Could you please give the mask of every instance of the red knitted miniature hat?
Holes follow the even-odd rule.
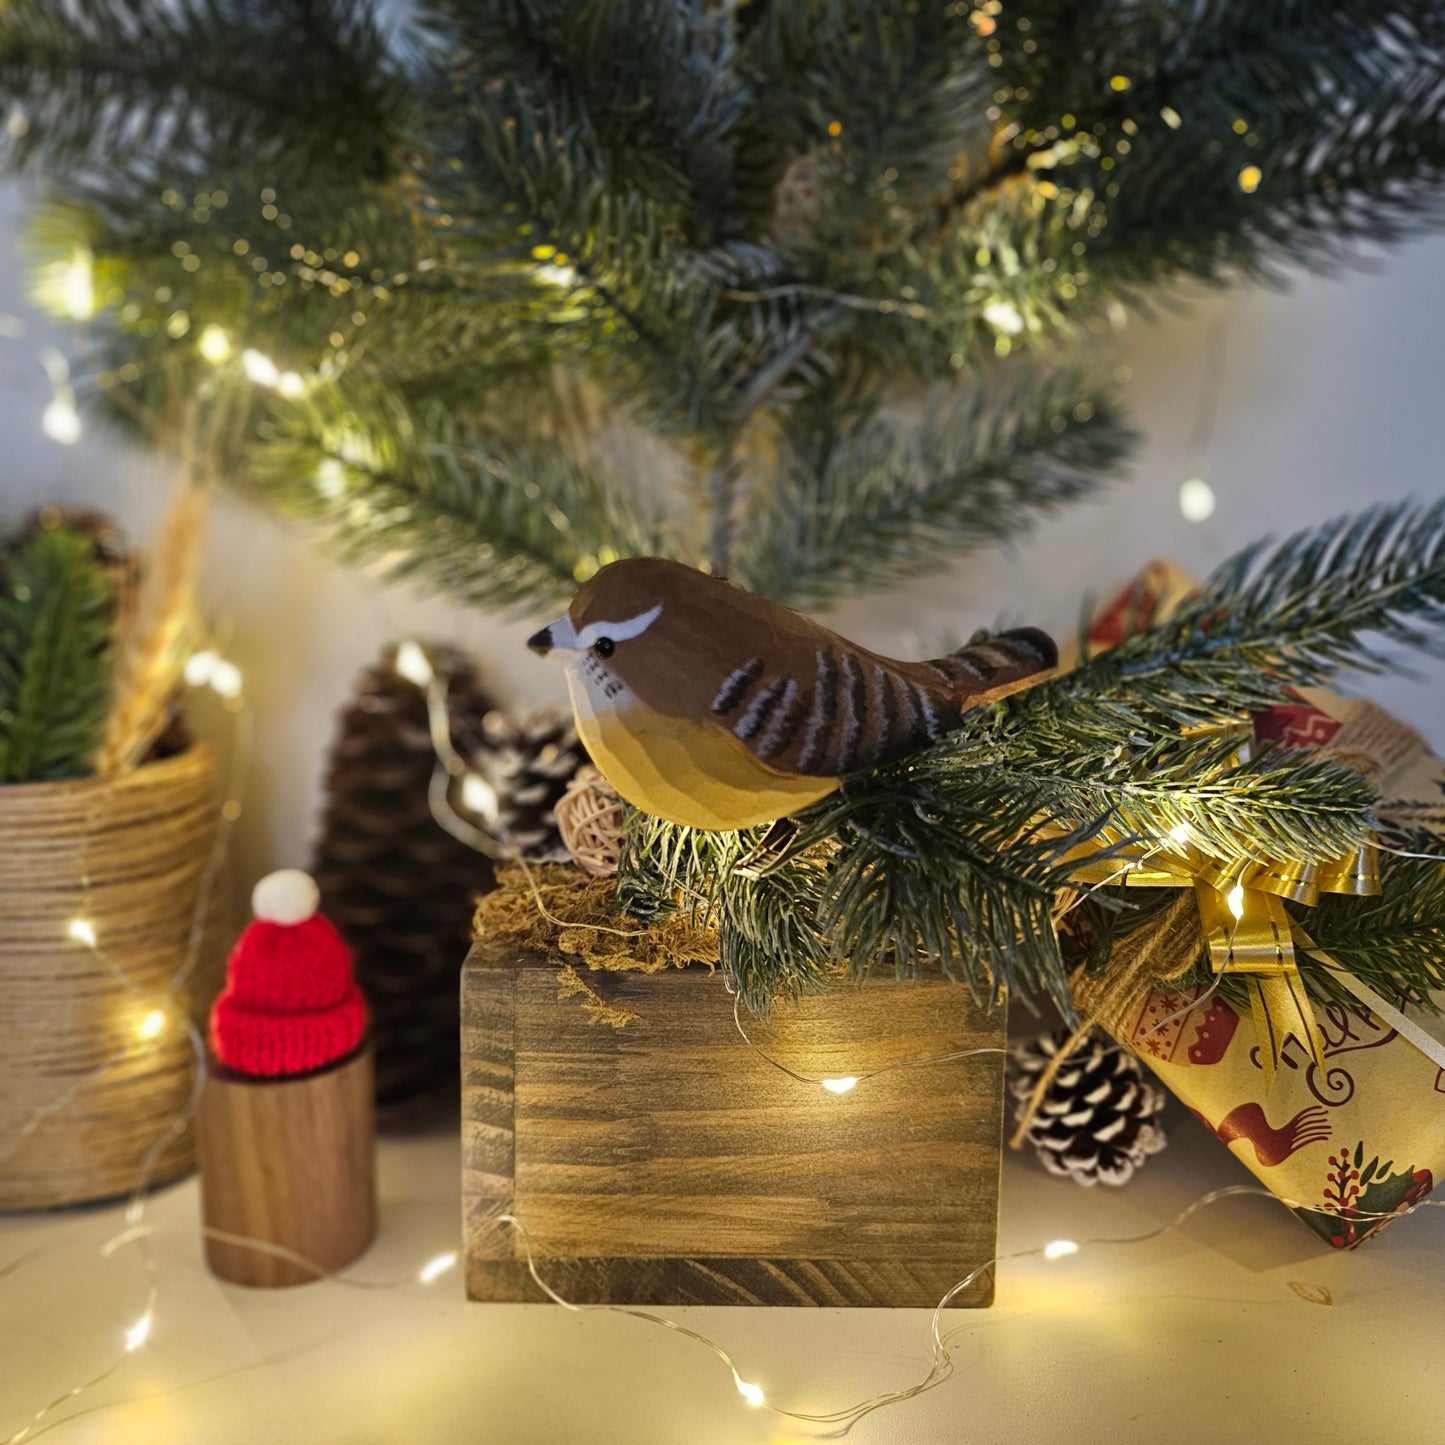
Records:
[[[365,1002],[352,976],[350,952],[330,921],[316,911],[319,896],[315,881],[299,870],[281,870],[260,880],[252,894],[254,920],[242,933],[230,957],[226,986],[211,1015],[211,1043],[218,1060],[240,1074],[272,1077],[300,1074],[316,1070],[349,1054],[360,1044],[366,1025]]]

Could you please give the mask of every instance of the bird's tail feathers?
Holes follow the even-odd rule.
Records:
[[[978,638],[959,650],[927,664],[931,669],[945,679],[953,689],[955,701],[961,709],[996,700],[1022,688],[1054,669],[1058,663],[1058,650],[1052,639],[1038,628],[1023,627]]]

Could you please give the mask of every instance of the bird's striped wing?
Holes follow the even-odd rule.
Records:
[[[1004,634],[928,664],[895,663],[823,635],[807,657],[795,654],[781,667],[761,655],[748,658],[723,680],[710,704],[713,723],[728,730],[764,765],[779,772],[828,777],[868,770],[912,754],[960,726],[962,714],[970,705],[1000,696],[1053,665],[1052,645],[1044,635],[1027,630],[1018,634]]]

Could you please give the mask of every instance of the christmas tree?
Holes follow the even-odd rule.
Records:
[[[962,5],[839,0],[507,0],[418,0],[387,33],[374,6],[352,0],[16,1],[0,17],[0,71],[9,161],[51,178],[34,241],[61,311],[105,311],[104,360],[92,377],[115,407],[154,426],[177,391],[226,406],[234,472],[287,508],[327,521],[344,549],[482,604],[516,609],[558,600],[607,557],[665,549],[791,603],[818,604],[1015,533],[1039,512],[1082,495],[1116,469],[1128,438],[1110,391],[1061,359],[1078,338],[1157,288],[1333,264],[1357,242],[1396,239],[1432,213],[1445,156],[1438,102],[1445,20],[1429,1],[1299,7],[1225,3]],[[670,488],[659,497],[601,465],[587,439],[599,416],[659,441]],[[900,391],[928,397],[921,421],[902,427],[881,406]]]
[[[48,178],[33,237],[41,291],[76,319],[103,312],[91,381],[109,409],[165,442],[177,395],[200,411],[233,479],[325,527],[341,554],[489,608],[540,613],[613,558],[658,553],[701,565],[788,605],[818,606],[1012,535],[1115,473],[1130,439],[1115,396],[1080,355],[1090,334],[1177,287],[1326,267],[1437,218],[1445,149],[1440,113],[1445,17],[1431,0],[1298,6],[1170,0],[1144,5],[669,0],[420,0],[389,28],[373,6],[338,0],[15,0],[0,16],[7,160]],[[1369,785],[1349,767],[1275,750],[1241,761],[1209,731],[1341,666],[1376,661],[1373,634],[1423,642],[1445,608],[1445,512],[1384,510],[1237,560],[1180,612],[1068,676],[986,710],[917,760],[870,775],[809,810],[778,866],[734,872],[760,840],[636,821],[624,867],[623,896],[644,914],[702,897],[720,925],[724,963],[750,1002],[813,984],[843,960],[913,969],[926,959],[972,979],[1062,990],[1051,902],[1070,875],[1069,845],[1109,820],[1145,837],[1188,827],[1207,845],[1323,856],[1355,846],[1375,822]]]

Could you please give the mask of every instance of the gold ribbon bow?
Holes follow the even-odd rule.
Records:
[[[1329,862],[1224,860],[1209,857],[1187,840],[1188,828],[1182,827],[1173,832],[1169,843],[1151,848],[1105,828],[1070,853],[1080,862],[1073,876],[1078,882],[1146,887],[1194,888],[1204,937],[1215,973],[1243,974],[1248,989],[1263,1071],[1272,1080],[1289,1036],[1298,1039],[1318,1065],[1324,1063],[1322,1036],[1299,970],[1295,947],[1310,948],[1310,941],[1293,923],[1283,904],[1286,899],[1312,907],[1325,892],[1366,897],[1381,891],[1376,851],[1368,841],[1344,857]]]

